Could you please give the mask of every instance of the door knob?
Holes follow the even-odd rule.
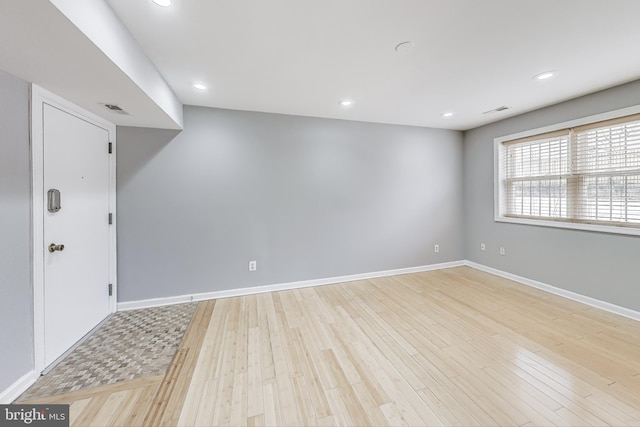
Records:
[[[62,251],[64,250],[64,245],[62,244],[57,245],[53,243],[51,244],[50,244],[48,248],[49,252]]]

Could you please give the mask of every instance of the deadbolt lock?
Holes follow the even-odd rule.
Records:
[[[48,250],[52,253],[56,251],[63,251],[64,249],[64,245],[62,244],[57,245],[53,243],[49,245]]]

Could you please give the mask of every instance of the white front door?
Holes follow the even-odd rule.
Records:
[[[54,106],[42,103],[44,159],[44,212],[43,227],[44,243],[44,366],[48,366],[110,314],[109,279],[110,234],[109,227],[110,161],[108,151],[109,131],[98,125],[85,120]],[[48,190],[58,190],[60,195],[60,210],[51,212]],[[63,249],[59,246],[53,253],[49,249],[50,245],[64,245]]]

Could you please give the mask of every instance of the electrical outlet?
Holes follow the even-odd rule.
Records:
[[[485,243],[481,243],[480,245],[480,249],[481,251],[485,251],[486,250],[486,246]]]
[[[504,247],[500,247],[499,250],[500,255],[504,256],[505,254],[506,256],[506,252]]]
[[[253,261],[249,261],[249,271],[256,271],[257,269],[257,263],[254,259]]]
[[[438,253],[440,248],[439,249],[439,244],[435,244],[434,247],[434,252]]]

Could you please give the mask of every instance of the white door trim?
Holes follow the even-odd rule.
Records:
[[[115,312],[117,299],[116,250],[116,131],[115,125],[36,85],[31,85],[31,117],[32,207],[31,215],[32,233],[32,259],[34,334],[34,361],[35,371],[39,374],[45,369],[44,327],[44,216],[44,152],[43,105],[47,104],[60,109],[105,129],[109,134],[109,140],[112,144],[112,154],[109,161],[109,209],[113,216],[113,224],[109,230],[109,281],[113,286],[113,295],[110,301],[110,313]]]

